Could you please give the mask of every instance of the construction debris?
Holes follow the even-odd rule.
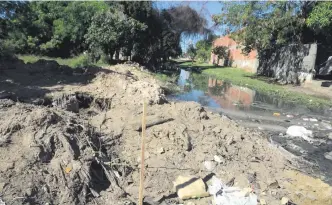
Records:
[[[174,187],[176,190],[178,197],[183,200],[183,199],[198,198],[205,197],[209,196],[209,194],[206,190],[206,186],[202,179],[194,177],[191,177],[179,176],[174,183]]]

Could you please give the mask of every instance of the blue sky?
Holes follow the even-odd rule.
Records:
[[[220,2],[214,1],[157,1],[159,2],[155,2],[155,6],[160,9],[172,7],[171,6],[183,5],[187,5],[194,9],[199,13],[204,16],[207,20],[210,28],[214,25],[213,24],[211,16],[215,14],[220,14],[222,6]],[[198,40],[202,40],[203,36],[197,36],[193,37],[183,38],[181,42],[181,46],[183,51],[187,49],[188,44],[191,43],[195,44]],[[221,33],[221,29],[219,28],[214,28],[213,30],[216,35],[220,35]]]

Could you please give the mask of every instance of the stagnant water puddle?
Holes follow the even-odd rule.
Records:
[[[199,103],[209,109],[226,115],[244,126],[265,131],[270,135],[273,142],[278,144],[288,151],[316,165],[315,174],[323,176],[325,181],[332,185],[332,161],[324,157],[324,154],[332,151],[332,140],[327,137],[332,131],[332,110],[329,108],[318,108],[314,110],[308,108],[303,104],[285,101],[284,99],[273,97],[242,86],[234,85],[230,82],[219,80],[203,74],[192,72],[182,69],[177,82],[182,91],[169,97],[171,100],[182,101],[194,101]],[[309,143],[301,138],[291,138],[286,136],[286,129],[292,125],[299,125],[314,131],[314,137],[318,140],[313,143]]]

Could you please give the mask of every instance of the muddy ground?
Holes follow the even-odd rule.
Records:
[[[270,143],[265,133],[242,127],[225,116],[207,111],[197,103],[189,102],[167,102],[161,82],[156,81],[148,72],[135,65],[119,65],[106,68],[87,68],[74,70],[58,65],[54,62],[41,62],[34,64],[25,65],[21,63],[3,71],[0,75],[0,164],[0,200],[8,204],[136,204],[138,199],[140,148],[140,127],[143,101],[147,102],[147,127],[145,162],[146,166],[144,189],[146,204],[188,204],[192,202],[197,205],[212,204],[212,197],[182,201],[178,199],[172,183],[179,176],[193,176],[208,179],[213,174],[225,182],[235,177],[234,185],[243,188],[251,186],[260,199],[264,199],[269,204],[280,204],[281,197],[287,197],[297,204],[332,204],[332,188],[321,180],[306,174],[311,165],[303,162],[298,158]],[[208,170],[205,165],[207,161],[211,165]],[[220,159],[216,163],[215,156]]]

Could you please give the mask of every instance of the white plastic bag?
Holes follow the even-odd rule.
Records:
[[[210,194],[214,196],[214,200],[216,205],[257,205],[257,197],[255,194],[251,193],[247,196],[244,195],[242,189],[235,187],[227,187],[227,186],[223,184],[221,180],[214,176],[211,180],[211,185],[210,185],[208,190]]]

